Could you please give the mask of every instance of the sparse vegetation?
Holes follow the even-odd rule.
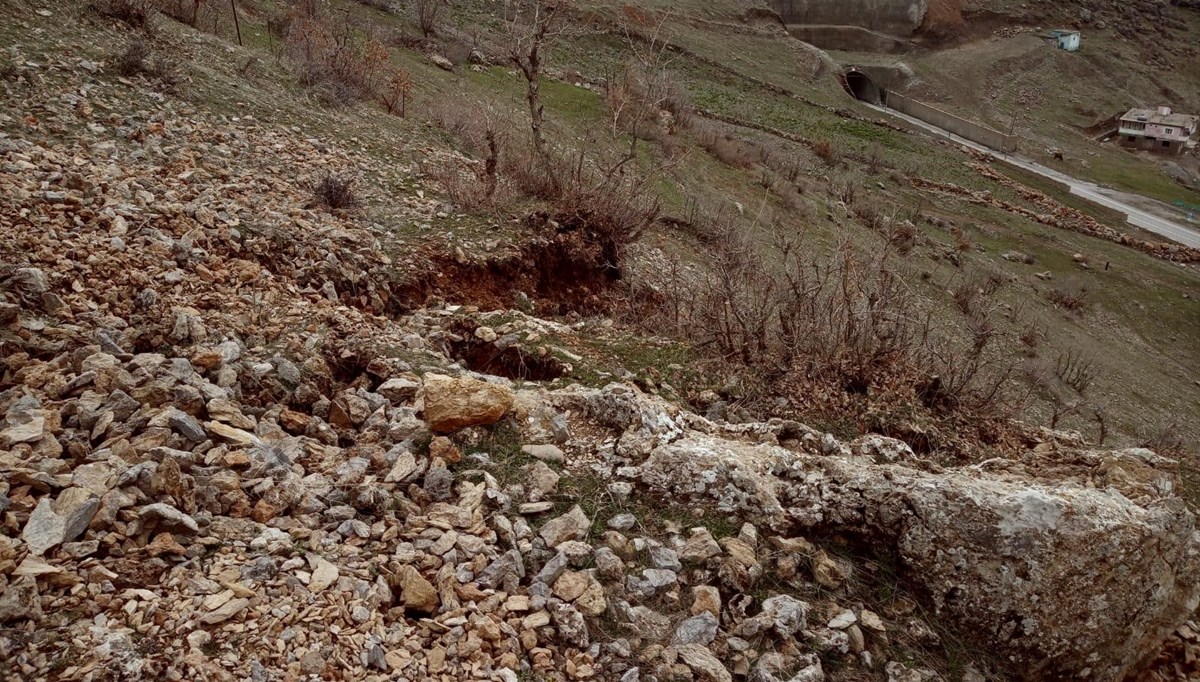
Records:
[[[175,62],[161,55],[152,56],[152,51],[148,43],[144,39],[136,38],[128,42],[124,50],[113,60],[116,72],[125,77],[143,76],[156,82],[163,90],[172,90],[178,86],[179,78],[179,71]]]
[[[139,29],[148,29],[151,25],[154,8],[152,0],[93,0],[90,4],[91,8],[101,16],[121,22],[132,28]]]
[[[827,165],[832,168],[838,166],[841,162],[842,156],[842,152],[838,145],[832,141],[826,140],[817,140],[812,147],[813,153]]]
[[[300,83],[317,91],[323,102],[332,106],[346,106],[367,98],[375,97],[385,85],[390,87],[395,74],[387,76],[388,50],[371,35],[363,35],[346,22],[335,19],[321,11],[315,3],[299,3],[282,20],[280,28],[283,32],[289,54],[298,71]]]
[[[327,173],[316,180],[310,181],[305,185],[312,195],[311,207],[320,206],[335,210],[351,210],[357,208],[360,204],[353,178]]]
[[[432,37],[436,36],[445,10],[448,4],[446,0],[413,0],[412,6],[415,18],[424,38],[428,40]]]
[[[412,89],[412,83],[411,76],[406,69],[397,69],[392,74],[381,94],[381,100],[387,112],[396,114],[403,118],[406,114],[408,99]]]
[[[1057,306],[1069,312],[1080,313],[1087,307],[1088,293],[1086,286],[1075,284],[1051,287],[1045,294],[1047,299]]]

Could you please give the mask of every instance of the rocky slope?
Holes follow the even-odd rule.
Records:
[[[64,56],[47,64],[21,58],[0,121],[0,357],[0,521],[0,649],[6,678],[28,680],[176,679],[667,680],[980,679],[985,676],[1114,680],[1137,671],[1171,639],[1165,656],[1182,671],[1194,661],[1197,543],[1192,516],[1177,499],[1173,464],[1146,451],[1096,452],[1064,434],[1043,434],[1023,459],[947,470],[919,459],[900,442],[870,435],[851,444],[793,422],[730,424],[709,421],[629,385],[554,388],[471,373],[454,362],[450,351],[466,332],[483,345],[545,356],[547,335],[579,333],[574,327],[509,311],[486,317],[457,306],[421,307],[429,265],[378,223],[315,207],[294,169],[356,169],[410,188],[389,200],[395,222],[422,225],[443,208],[425,195],[419,173],[295,131],[184,107],[142,82],[94,80],[97,65]],[[944,666],[947,632],[971,642],[968,666]]]

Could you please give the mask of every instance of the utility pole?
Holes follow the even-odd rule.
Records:
[[[236,0],[230,0],[234,19],[239,47],[243,45],[242,36],[240,30],[240,23],[238,17],[236,4]]]

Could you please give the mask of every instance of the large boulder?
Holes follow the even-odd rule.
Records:
[[[573,389],[548,396],[550,400],[594,416],[638,415],[619,439],[632,466],[618,467],[617,473],[672,499],[698,501],[728,512],[752,514],[781,533],[834,533],[859,539],[865,547],[899,557],[907,579],[941,614],[1018,668],[1023,679],[1122,680],[1156,653],[1166,636],[1187,619],[1200,602],[1200,546],[1193,516],[1175,494],[1173,463],[1145,450],[1102,452],[1066,450],[1033,454],[1024,462],[996,462],[931,472],[896,464],[878,464],[845,448],[821,455],[817,438],[809,451],[781,447],[766,436],[780,425],[719,426],[622,387],[601,390]]]
[[[468,377],[452,377],[436,374],[425,374],[424,379],[424,417],[434,432],[449,433],[470,426],[495,424],[512,408],[514,398],[511,390],[505,387]]]

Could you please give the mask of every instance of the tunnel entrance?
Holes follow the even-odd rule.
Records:
[[[885,95],[884,91],[880,89],[872,78],[865,73],[856,69],[851,69],[845,73],[845,81],[847,89],[851,95],[858,99],[872,104],[881,105],[885,103],[884,99]]]

